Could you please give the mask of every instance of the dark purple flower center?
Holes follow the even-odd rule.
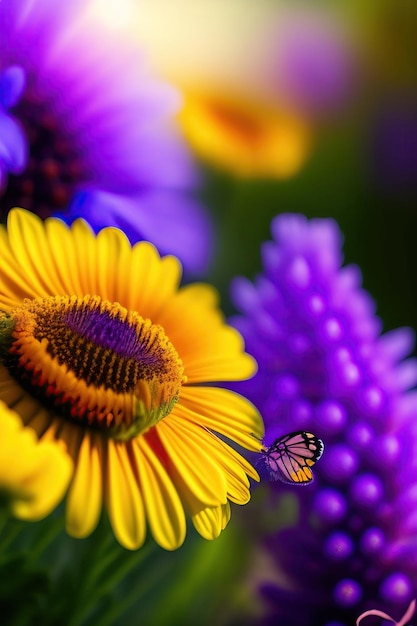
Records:
[[[34,211],[42,217],[49,216],[53,210],[57,211],[67,207],[75,187],[82,177],[83,169],[79,156],[75,147],[75,143],[60,125],[58,117],[50,103],[40,100],[36,92],[28,87],[21,98],[20,102],[13,108],[12,114],[22,127],[27,138],[29,149],[29,156],[27,165],[23,173],[18,175],[9,173],[7,185],[0,192],[2,210],[7,212],[16,205]]]

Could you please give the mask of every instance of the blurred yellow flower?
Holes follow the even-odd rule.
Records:
[[[48,515],[57,505],[63,497],[70,481],[73,466],[69,455],[58,446],[49,442],[38,442],[35,431],[31,428],[24,426],[18,414],[14,411],[8,408],[4,402],[0,402],[0,495],[2,502],[8,506],[14,516],[23,520],[38,520]]]
[[[185,100],[179,119],[185,135],[193,149],[204,159],[241,177],[260,177],[285,178],[293,176],[301,169],[309,153],[310,143],[310,132],[308,126],[301,118],[279,111],[273,107],[249,100],[225,98],[216,94],[189,93],[184,89]]]
[[[252,405],[237,394],[217,387],[213,383],[247,378],[255,372],[254,360],[244,352],[241,336],[224,322],[218,307],[216,292],[208,285],[194,284],[179,288],[181,269],[178,259],[168,256],[161,259],[153,246],[143,241],[132,248],[122,231],[108,227],[95,236],[85,222],[79,219],[70,228],[54,217],[44,222],[24,210],[14,209],[9,215],[7,227],[0,230],[0,307],[4,316],[0,338],[0,398],[13,407],[26,424],[34,428],[42,441],[64,443],[73,459],[75,468],[67,500],[66,516],[68,533],[83,538],[92,532],[99,519],[104,502],[117,540],[128,549],[136,549],[144,543],[147,522],[156,541],[165,549],[175,549],[185,540],[187,513],[201,536],[213,540],[229,522],[231,502],[244,505],[250,498],[248,476],[258,480],[257,472],[224,438],[252,451],[261,451],[262,420]]]

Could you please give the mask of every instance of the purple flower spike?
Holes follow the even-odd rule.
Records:
[[[381,336],[381,322],[375,315],[375,303],[361,287],[361,275],[357,266],[342,267],[342,237],[334,221],[329,219],[308,219],[299,215],[280,215],[271,223],[274,241],[266,243],[263,250],[264,274],[254,283],[240,279],[232,287],[234,302],[241,312],[233,321],[245,338],[247,349],[258,360],[258,371],[253,380],[237,385],[257,406],[264,417],[266,427],[265,444],[270,445],[275,438],[298,429],[309,430],[325,442],[325,454],[313,468],[314,482],[305,488],[269,483],[276,497],[289,490],[298,501],[299,518],[294,527],[265,536],[264,541],[269,553],[276,559],[278,570],[287,574],[288,580],[283,586],[268,584],[259,589],[266,604],[262,624],[283,624],[287,626],[352,625],[360,614],[374,607],[394,614],[417,594],[417,394],[412,389],[417,381],[417,361],[408,357],[414,346],[414,333],[408,329],[395,330]]]
[[[209,218],[195,197],[198,175],[188,152],[174,126],[174,116],[180,105],[179,95],[174,89],[157,81],[152,75],[139,48],[88,19],[90,1],[77,0],[58,4],[53,0],[0,0],[0,211],[2,222],[12,207],[20,206],[45,217],[52,214],[71,222],[78,217],[84,217],[96,231],[105,226],[121,227],[132,242],[146,238],[164,252],[178,255],[189,273],[200,273],[208,267],[211,244],[211,226]]]

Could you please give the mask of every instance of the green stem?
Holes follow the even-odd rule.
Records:
[[[64,528],[64,520],[62,516],[60,517],[48,519],[46,523],[39,528],[37,535],[34,539],[28,552],[28,558],[32,563],[38,560],[42,554],[55,540]]]
[[[92,570],[92,576],[89,572],[87,580],[83,586],[83,592],[75,604],[77,608],[67,623],[67,626],[80,626],[89,616],[91,612],[101,599],[112,589],[142,560],[146,560],[152,551],[151,544],[147,544],[138,551],[131,553],[125,551],[119,546],[106,557],[103,567],[103,562],[99,562],[97,566]]]
[[[4,506],[5,507],[1,506],[0,509],[0,541],[3,532],[5,529],[10,518],[10,515],[8,507]]]
[[[0,553],[8,552],[12,543],[20,533],[26,526],[24,522],[19,521],[9,517],[8,523],[5,524],[2,530],[2,534],[0,540]]]
[[[134,604],[139,600],[140,596],[146,596],[148,591],[152,590],[160,581],[160,573],[155,571],[153,576],[147,576],[145,582],[141,586],[140,594],[136,585],[129,594],[124,599],[114,603],[113,607],[109,610],[107,610],[103,618],[97,620],[97,623],[101,626],[112,626],[118,623],[120,617]]]

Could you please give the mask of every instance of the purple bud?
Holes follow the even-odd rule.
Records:
[[[340,369],[340,378],[344,383],[347,387],[356,386],[360,382],[361,378],[361,374],[359,368],[354,362],[350,362],[343,365]]]
[[[413,349],[415,340],[414,333],[410,328],[400,328],[386,333],[379,339],[379,345],[382,349],[387,357],[389,357],[394,362],[402,359],[408,356]]]
[[[335,484],[342,484],[348,482],[356,472],[358,468],[358,459],[356,453],[350,447],[345,444],[336,444],[327,449],[325,454],[320,462],[320,466],[317,466],[318,471],[326,478],[328,482]]]
[[[417,483],[413,483],[415,484],[409,485],[407,489],[403,491],[397,501],[398,507],[403,510],[412,510],[417,508]]]
[[[409,577],[400,572],[389,574],[381,584],[379,593],[383,600],[402,605],[411,599],[413,587]]]
[[[324,342],[329,343],[333,343],[339,341],[343,336],[343,326],[341,322],[337,318],[333,317],[329,317],[323,321],[321,332],[321,336]]]
[[[313,294],[309,299],[307,305],[307,312],[311,315],[315,316],[319,316],[324,313],[326,309],[326,305],[325,301],[322,296],[317,294]]]
[[[301,290],[305,290],[309,286],[311,279],[311,272],[307,260],[302,256],[298,256],[293,259],[291,263],[287,269],[286,275],[287,283],[297,289]]]
[[[353,355],[351,349],[345,346],[340,346],[334,351],[334,355],[335,361],[339,364],[343,364],[351,362],[353,358]]]
[[[394,435],[384,435],[377,438],[374,442],[370,449],[371,460],[374,466],[382,469],[392,467],[397,464],[398,461],[401,454],[401,446],[398,438]]]
[[[368,556],[374,555],[380,552],[385,545],[385,537],[383,531],[379,528],[373,527],[366,530],[363,534],[360,540],[360,546],[362,553]]]
[[[327,400],[317,406],[315,417],[315,424],[317,424],[317,430],[325,432],[328,436],[332,434],[336,434],[343,430],[347,421],[347,413],[344,405],[339,402]]]
[[[363,390],[359,401],[360,403],[361,412],[369,415],[376,414],[379,412],[385,401],[385,397],[381,389],[376,385],[370,385]]]
[[[290,374],[283,374],[275,378],[274,385],[274,391],[279,399],[290,399],[298,396],[299,386],[298,380]]]
[[[334,531],[327,539],[324,548],[325,555],[332,561],[340,561],[345,559],[352,555],[354,547],[353,541],[349,535],[341,531]]]
[[[310,428],[311,420],[312,422],[313,409],[310,403],[304,400],[298,400],[292,403],[291,402],[290,414],[291,422],[295,430],[300,429],[300,430]]]
[[[365,509],[370,509],[374,507],[379,503],[383,496],[384,491],[382,482],[376,475],[370,474],[359,475],[352,483],[350,493],[353,502],[358,508]]]
[[[328,488],[324,488],[316,495],[313,506],[314,511],[321,522],[326,525],[333,525],[338,523],[345,517],[347,509],[346,500],[340,492],[334,489]]]
[[[352,607],[356,605],[360,600],[362,596],[362,589],[358,582],[352,579],[344,579],[339,581],[335,587],[333,592],[333,596],[334,600],[339,607],[344,608]]]
[[[352,425],[348,431],[347,436],[348,443],[355,449],[359,452],[368,450],[369,447],[374,438],[374,431],[367,423],[361,422]]]

